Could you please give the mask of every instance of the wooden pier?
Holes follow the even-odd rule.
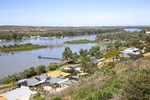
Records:
[[[59,58],[47,57],[38,56],[38,58],[47,59],[58,60],[62,60]]]

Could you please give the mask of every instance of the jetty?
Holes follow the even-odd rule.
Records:
[[[62,60],[60,58],[48,57],[37,56],[39,57],[37,58],[47,59],[58,60]]]

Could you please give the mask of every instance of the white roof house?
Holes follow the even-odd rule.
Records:
[[[146,31],[146,34],[150,34],[150,31]]]
[[[139,49],[137,48],[132,47],[134,48],[128,48],[123,51],[123,53],[127,54],[131,54],[136,55],[140,54]]]
[[[31,91],[28,87],[21,86],[21,88],[18,88],[14,90],[1,94],[0,96],[4,97],[8,100],[29,100],[31,94],[35,94],[36,92]]]

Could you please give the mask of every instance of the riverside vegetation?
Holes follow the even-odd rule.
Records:
[[[80,55],[79,56],[76,52],[74,53],[72,52],[69,47],[66,47],[62,55],[62,58],[65,63],[66,61],[66,66],[70,63],[77,64],[75,63],[80,63],[81,65],[81,69],[88,74],[86,77],[80,78],[78,83],[75,83],[70,86],[65,90],[59,93],[55,94],[48,94],[44,93],[41,91],[34,95],[31,99],[32,100],[36,100],[40,97],[40,100],[91,100],[109,100],[107,99],[116,100],[149,100],[150,96],[150,61],[149,63],[150,59],[149,57],[137,56],[129,58],[120,58],[120,61],[111,62],[107,63],[101,68],[99,68],[96,64],[92,63],[89,63],[89,58],[92,57],[99,59],[104,57],[108,59],[118,55],[119,51],[122,50],[127,47],[138,47],[142,50],[145,46],[145,52],[149,52],[150,50],[150,38],[147,37],[142,31],[140,32],[131,33],[125,32],[118,33],[112,34],[108,34],[110,33],[105,34],[97,35],[96,42],[100,42],[106,39],[108,44],[106,50],[102,51],[100,51],[100,47],[96,46],[92,47],[88,52],[87,48],[86,50],[80,49],[79,53]],[[51,64],[52,68],[47,67],[43,67],[41,66],[36,68],[31,68],[26,70],[21,74],[19,75],[24,75],[24,78],[33,77],[31,76],[38,75],[44,73],[48,71],[54,70],[61,67],[61,65],[52,65]],[[10,77],[10,82],[6,81],[6,83],[10,83],[14,81],[15,80],[16,81],[20,78],[17,78],[15,74]],[[146,41],[146,46],[144,43],[144,45],[139,41]]]
[[[11,31],[7,32],[3,31],[5,32],[0,32],[0,39],[9,40],[22,40],[23,37],[37,36],[38,35],[44,37],[55,37],[53,36],[58,37],[73,36],[89,35],[99,34],[106,33],[115,32],[122,31],[122,29],[118,28],[110,28],[112,27],[104,28],[98,28],[88,27],[90,28],[86,27],[80,27],[82,28],[78,27],[77,28],[69,27],[56,28],[58,27],[55,28],[55,27],[51,29],[49,26],[49,28],[45,27],[47,28],[46,30],[41,32],[42,31],[30,31],[28,32],[24,31],[20,32],[20,31],[22,28],[20,30],[18,26],[18,29],[16,32]],[[5,27],[0,27],[0,29],[4,29],[5,30]],[[7,27],[6,29],[8,28],[8,30],[11,30],[12,28],[9,29],[9,27],[5,26]],[[15,29],[16,31],[16,28]]]
[[[63,42],[66,44],[79,44],[92,43],[96,43],[96,41],[95,40],[91,40],[84,39],[80,40],[75,40]]]
[[[150,58],[148,57],[139,56],[128,58],[120,58],[120,61],[112,62],[109,63],[105,65],[101,68],[97,68],[87,63],[88,58],[87,54],[87,50],[80,50],[80,54],[83,55],[87,55],[82,60],[82,70],[90,74],[88,77],[82,78],[81,78],[77,84],[72,84],[68,89],[63,91],[60,93],[54,95],[50,94],[46,94],[43,99],[50,100],[102,100],[109,100],[107,99],[114,100],[149,100],[150,98],[150,61],[149,63]],[[106,42],[108,44],[106,50],[103,51],[103,57],[110,58],[114,56],[118,56],[119,50],[123,50],[124,48],[131,47],[137,47],[141,49],[142,50],[144,49],[145,53],[150,52],[150,38],[142,31],[140,32],[136,32],[132,33],[126,32],[114,34],[105,34],[97,35],[97,42],[101,42],[105,39],[110,40]],[[96,51],[92,56],[96,56]],[[92,74],[89,72],[93,70]],[[67,50],[65,51],[69,51],[71,50]],[[84,51],[84,53],[81,52]],[[70,58],[65,58],[68,59]]]
[[[100,51],[100,47],[98,46],[93,46],[88,52],[87,48],[86,50],[80,49],[80,54],[79,56],[76,52],[74,53],[73,54],[69,47],[66,47],[62,55],[63,62],[67,62],[63,64],[54,64],[52,63],[47,66],[41,65],[35,68],[36,67],[30,67],[30,68],[25,70],[22,72],[16,73],[12,75],[8,75],[8,77],[5,77],[1,83],[2,84],[9,84],[14,83],[21,79],[28,78],[30,78],[34,76],[39,75],[43,73],[47,73],[46,72],[55,70],[60,68],[61,70],[61,68],[64,64],[68,65],[68,63],[75,64],[80,63],[84,66],[82,67],[86,72],[93,73],[94,71],[93,69],[92,71],[86,66],[90,56],[96,56],[96,58],[100,58],[104,56],[103,55]],[[86,55],[89,55],[89,57],[86,57]],[[81,63],[80,59],[83,59]],[[94,65],[90,64],[92,65],[90,66],[96,66]],[[97,54],[94,53],[97,52]]]
[[[36,49],[45,48],[47,47],[45,46],[35,44],[37,45],[34,45],[30,43],[27,44],[17,44],[6,46],[5,45],[1,46],[0,47],[0,51],[6,53],[20,51],[27,51]]]

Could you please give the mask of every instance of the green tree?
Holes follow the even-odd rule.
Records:
[[[76,62],[78,58],[79,57],[77,53],[75,53],[77,52],[73,53],[72,58],[74,62]]]
[[[110,58],[118,55],[119,53],[119,52],[115,50],[111,50],[113,51],[106,52],[105,56],[106,58]]]
[[[48,70],[56,70],[58,68],[57,64],[51,63],[48,65]]]
[[[122,45],[121,41],[115,41],[114,44],[115,49],[119,50],[119,47],[122,47]]]
[[[81,70],[84,70],[82,71],[87,72],[88,70],[88,63],[90,59],[89,57],[83,57],[81,61]]]
[[[82,47],[79,51],[81,57],[82,56],[84,57],[87,56],[88,52],[87,49],[83,50]]]
[[[35,68],[34,67],[30,67],[30,68],[23,71],[24,78],[29,78],[35,75],[36,75]]]
[[[36,70],[35,70],[37,75],[39,75],[46,72],[46,67],[43,65],[41,65],[37,67]]]
[[[96,57],[98,59],[103,57],[103,55],[100,50],[100,47],[98,46],[94,46],[89,50],[89,54],[92,56]]]
[[[30,78],[31,77],[29,69],[27,69],[23,71],[24,78]]]
[[[67,61],[68,64],[68,60],[71,59],[72,59],[72,52],[68,46],[67,46],[64,51],[62,55],[63,57],[62,58]]]
[[[9,76],[3,79],[2,84],[13,84],[17,82],[17,79],[15,75],[10,75],[12,76]]]
[[[89,54],[93,56],[97,55],[95,53],[98,51],[100,51],[100,47],[98,46],[94,46],[89,50]]]
[[[59,96],[55,97],[54,96],[53,100],[62,100],[61,97],[57,97]]]
[[[34,67],[30,67],[29,71],[30,75],[31,76],[32,76],[36,75],[35,68]]]
[[[109,51],[114,50],[115,49],[113,45],[113,43],[109,43],[106,47],[106,50]]]

